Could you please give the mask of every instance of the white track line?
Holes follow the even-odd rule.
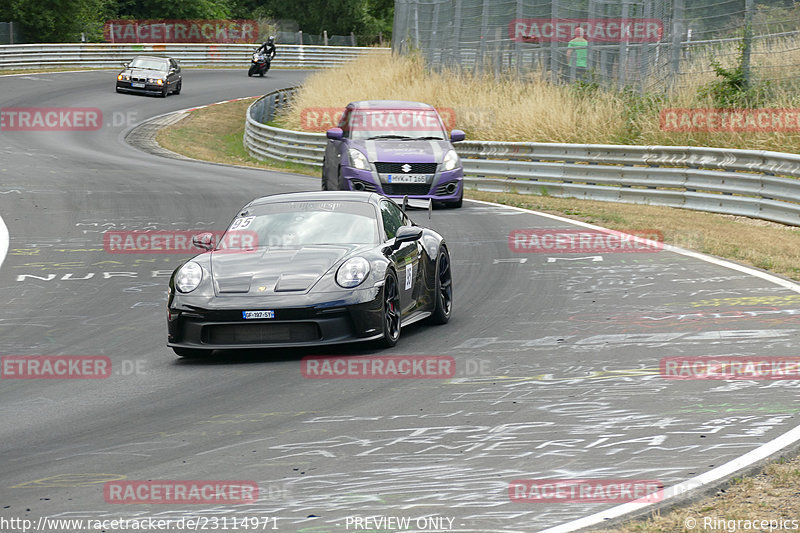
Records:
[[[9,246],[9,233],[7,228],[1,216],[0,217],[0,268],[3,263],[7,253]]]
[[[676,500],[691,493],[706,490],[714,483],[722,481],[739,472],[755,465],[773,455],[800,442],[800,425],[745,454],[709,471],[663,490],[663,498],[658,502],[639,503],[631,502],[619,505],[606,510],[541,531],[540,533],[567,533],[595,526],[607,524],[609,520],[620,518],[628,514],[642,515],[650,508],[660,507],[670,500]],[[772,274],[717,258],[665,244],[663,249],[750,275],[767,281],[796,292],[800,293],[800,284],[779,277]],[[621,233],[606,228],[546,213],[484,201],[468,200],[472,202],[504,208],[548,218],[562,222],[608,233]],[[634,240],[646,241],[635,236]]]
[[[800,293],[800,284],[757,269],[733,263],[729,261],[670,245],[664,244],[662,249],[690,257],[760,278],[793,291]],[[521,208],[483,201],[467,199],[471,202],[505,208],[535,215],[611,234],[625,234],[622,232],[555,215]],[[633,235],[631,240],[647,244],[651,241]]]
[[[703,474],[696,476],[676,485],[664,489],[662,501],[654,503],[641,503],[631,502],[619,505],[606,510],[541,531],[540,533],[566,533],[602,524],[606,524],[609,520],[623,517],[627,514],[637,512],[643,513],[650,507],[691,493],[708,488],[711,484],[725,479],[767,458],[796,443],[800,438],[800,425],[778,437],[743,455]]]

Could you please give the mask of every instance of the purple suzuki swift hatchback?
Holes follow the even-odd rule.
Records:
[[[328,142],[323,163],[322,190],[355,190],[376,192],[390,197],[428,200],[459,208],[463,200],[463,169],[460,159],[451,143],[464,140],[464,131],[453,130],[448,137],[441,117],[435,108],[427,104],[417,102],[386,100],[372,100],[349,103],[336,127],[327,131]]]

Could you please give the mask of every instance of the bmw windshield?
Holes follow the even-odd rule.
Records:
[[[128,68],[142,69],[147,70],[167,71],[167,63],[161,60],[150,58],[134,58],[128,66]]]

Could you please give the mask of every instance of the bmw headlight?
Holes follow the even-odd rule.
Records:
[[[175,278],[175,285],[178,290],[183,293],[187,293],[196,289],[199,285],[202,279],[202,268],[199,264],[190,261],[183,265],[178,272]]]
[[[356,149],[350,148],[348,151],[351,166],[357,169],[362,170],[368,170],[370,167],[369,162],[367,158],[363,153]]]
[[[341,265],[336,275],[336,281],[342,288],[353,288],[361,284],[367,277],[370,270],[370,264],[364,257],[353,257]]]
[[[449,171],[453,170],[460,165],[460,161],[456,151],[451,149],[451,150],[447,152],[443,160],[443,166],[445,171]]]
[[[153,84],[162,85],[164,84],[164,80],[161,78],[148,78],[147,81],[148,83]]]
[[[130,79],[130,75],[120,73],[118,76],[118,80],[122,81],[126,81]]]

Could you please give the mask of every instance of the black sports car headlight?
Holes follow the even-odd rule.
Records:
[[[337,271],[336,278],[337,284],[344,288],[353,288],[359,285],[368,277],[370,270],[370,264],[364,257],[353,257],[344,262]]]
[[[183,265],[178,272],[175,278],[175,285],[178,290],[183,293],[187,293],[196,289],[202,280],[202,268],[199,264],[190,261]]]

